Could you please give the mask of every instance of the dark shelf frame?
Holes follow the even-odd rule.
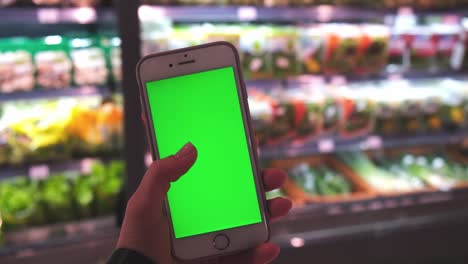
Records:
[[[377,9],[357,7],[333,6],[329,5],[309,6],[294,6],[290,7],[282,6],[273,7],[253,6],[205,6],[201,5],[191,6],[185,6],[145,5],[144,8],[151,10],[159,16],[165,16],[178,23],[217,22],[262,22],[285,23],[318,22],[328,22],[351,21],[355,22],[384,21],[386,16],[394,16],[399,11],[390,9]],[[440,15],[453,15],[462,16],[467,13],[465,9],[459,10],[429,11],[416,9],[413,13],[417,16]]]
[[[83,97],[96,95],[103,96],[108,96],[112,95],[112,89],[107,86],[83,86],[79,87],[71,87],[60,89],[53,89],[49,90],[39,89],[35,89],[31,91],[18,91],[10,93],[1,93],[0,102],[4,102],[22,100],[48,99],[52,98],[71,97]]]
[[[324,137],[320,139],[312,140],[302,143],[285,142],[281,144],[272,146],[265,146],[261,147],[260,157],[266,160],[298,157],[310,155],[318,155],[339,152],[362,150],[362,151],[404,147],[430,146],[449,145],[458,144],[468,138],[468,129],[451,132],[441,132],[395,136],[389,137],[374,135],[363,136],[351,139],[346,139],[338,137]],[[334,146],[332,150],[321,149],[320,144],[325,141],[331,142]]]
[[[12,7],[8,8],[0,8],[0,25],[4,24],[8,25],[15,24],[42,24],[46,26],[52,24],[90,24],[110,22],[115,22],[116,18],[113,8],[99,8],[59,7]]]

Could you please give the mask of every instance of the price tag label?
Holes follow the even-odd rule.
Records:
[[[342,86],[347,84],[347,80],[345,76],[333,76],[330,82],[333,86]]]
[[[333,6],[327,5],[321,5],[317,7],[317,19],[321,22],[327,22],[331,20],[332,19],[335,8]]]
[[[258,15],[257,9],[254,7],[239,7],[237,10],[237,16],[240,21],[252,21],[257,19]]]
[[[320,140],[318,143],[318,149],[320,153],[330,153],[334,151],[335,149],[335,143],[333,140],[329,139],[323,139],[325,140]]]
[[[29,177],[33,179],[44,179],[48,177],[50,173],[50,170],[48,165],[39,165],[35,166],[31,166],[29,169]]]
[[[338,206],[332,206],[328,208],[327,212],[329,215],[333,215],[342,214],[343,212],[343,211],[342,207]]]
[[[60,13],[59,9],[53,8],[42,8],[37,10],[37,18],[40,24],[54,24],[59,22],[60,20]]]
[[[355,203],[357,204],[352,204],[350,208],[351,211],[354,212],[361,212],[366,210],[365,206],[363,204]]]
[[[364,143],[364,148],[367,149],[378,149],[382,147],[382,138],[378,136],[371,136],[367,138]]]
[[[376,201],[369,204],[369,209],[372,210],[379,210],[383,208],[383,203],[379,201]]]
[[[388,80],[399,81],[397,80],[402,80],[403,78],[403,76],[402,75],[397,73],[392,73],[394,74],[389,74],[387,77]]]
[[[97,20],[97,16],[96,11],[94,8],[88,7],[81,7],[79,8],[73,9],[71,15],[73,19],[77,22],[81,24],[86,24],[94,22]]]
[[[90,174],[91,172],[92,165],[94,164],[95,160],[93,159],[83,159],[80,163],[80,170],[82,174]]]

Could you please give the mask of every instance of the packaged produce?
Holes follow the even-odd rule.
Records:
[[[453,80],[454,79],[446,79],[441,81],[439,90],[444,91],[444,93],[441,114],[444,128],[450,130],[468,126],[468,86],[466,82]]]
[[[409,47],[408,38],[403,30],[394,29],[391,34],[388,45],[388,60],[387,71],[391,73],[396,72],[400,72],[406,70],[410,67],[409,62]]]
[[[148,55],[148,54],[166,51],[169,49],[169,41],[172,37],[173,26],[171,20],[159,17],[155,20],[153,15],[146,17],[141,17],[142,22],[141,25],[142,51],[142,55]]]
[[[246,79],[253,79],[270,78],[273,76],[272,63],[272,58],[268,48],[268,43],[266,42],[267,36],[271,34],[271,27],[263,26],[249,26],[242,29],[240,44],[243,56],[243,61],[244,75]]]
[[[74,219],[73,204],[73,192],[71,184],[69,178],[64,174],[58,174],[50,176],[42,182],[42,200],[44,201],[46,210],[46,215],[49,222],[68,221]]]
[[[14,38],[10,39],[0,40],[0,93],[7,93],[17,91],[28,91],[34,89],[34,67],[32,61],[30,41],[25,38]]]
[[[290,90],[288,94],[288,99],[291,103],[293,110],[294,119],[293,127],[295,134],[296,139],[304,139],[317,136],[321,132],[322,126],[322,110],[324,98],[323,94],[316,90],[297,89],[295,90]]]
[[[451,174],[445,166],[447,166],[442,157],[437,157],[433,168],[431,168],[430,160],[424,156],[420,156],[406,155],[402,157],[401,162],[404,167],[409,174],[414,175],[423,179],[429,184],[440,189],[447,190],[454,187],[456,185],[456,181],[447,176],[452,176]]]
[[[391,87],[387,88],[384,86],[382,90],[379,90],[374,93],[372,97],[375,101],[376,106],[375,107],[375,130],[377,134],[388,135],[393,135],[397,134],[401,131],[400,108],[401,99],[400,95],[395,92]],[[391,85],[390,83],[385,85]],[[396,82],[392,82],[393,84]]]
[[[362,75],[372,75],[379,74],[385,67],[387,63],[388,59],[388,48],[389,36],[390,32],[388,27],[380,25],[365,25],[361,26],[362,36],[358,48],[358,55],[356,68],[355,72]]]
[[[400,109],[401,117],[401,128],[403,133],[415,133],[424,131],[424,122],[422,117],[423,113],[422,105],[424,95],[420,94],[415,91],[409,93],[407,89],[400,89],[394,92],[402,95]]]
[[[434,24],[431,26],[431,30],[434,34],[436,39],[437,45],[437,52],[435,62],[438,71],[453,69],[457,69],[457,66],[453,64],[452,60],[457,59],[453,57],[459,55],[455,53],[456,46],[459,41],[460,36],[461,32],[461,28],[457,25],[443,24]]]
[[[183,26],[175,27],[170,37],[169,42],[169,49],[177,49],[184,48],[201,44],[205,35],[205,30],[202,26],[198,25],[192,25],[190,26]]]
[[[319,26],[309,26],[311,27],[302,28],[300,29],[298,54],[301,65],[300,72],[307,74],[316,74],[321,73],[322,69],[322,64],[324,32],[323,27]]]
[[[271,54],[273,73],[274,77],[280,78],[297,74],[298,72],[297,47],[298,39],[297,30],[293,27],[273,27],[270,33],[267,38],[268,49]]]
[[[386,193],[384,194],[399,192],[408,192],[422,190],[427,187],[423,181],[415,176],[400,171],[398,167],[394,168],[390,165],[380,161],[380,166],[376,165],[364,152],[351,152],[349,153],[340,153],[338,156],[344,163],[352,169],[371,186],[380,193]]]
[[[8,144],[6,140],[6,136],[2,135],[1,131],[0,134],[0,166],[6,165],[9,162],[11,153],[11,148]]]
[[[240,47],[240,37],[241,27],[233,25],[220,25],[206,24],[202,26],[205,32],[204,41],[206,43],[221,41],[225,41],[231,43],[238,51],[241,56]]]
[[[270,138],[274,140],[290,139],[296,135],[296,129],[301,122],[303,126],[302,129],[309,130],[311,125],[308,121],[308,117],[305,104],[303,100],[296,100],[290,96],[290,93],[282,90],[276,90],[269,95],[276,99],[277,103],[274,108],[274,121],[270,127],[273,136],[274,135],[279,137]]]
[[[121,42],[121,38],[117,37],[112,34],[108,35],[106,34],[102,34],[99,39],[100,45],[104,52],[108,71],[112,73],[108,75],[109,83],[112,83],[116,84],[122,82],[122,73]]]
[[[74,103],[73,99],[64,99],[60,100],[45,100],[33,105],[27,101],[22,101],[11,103],[5,105],[5,111],[0,121],[0,132],[5,136],[8,143],[12,148],[12,153],[11,162],[35,162],[53,160],[62,160],[69,157],[69,150],[67,144],[66,126],[70,121],[70,112]]]
[[[38,187],[38,183],[25,177],[15,178],[0,182],[0,212],[3,223],[2,229],[6,230],[18,228],[28,225],[33,225],[43,223],[45,219],[44,218],[43,209],[40,203],[40,198],[41,198]]]
[[[71,111],[70,117],[73,122],[68,122],[66,129],[67,133],[70,137],[71,141],[70,145],[76,155],[80,156],[88,154],[107,153],[114,153],[122,147],[123,123],[123,108],[111,101],[96,106],[96,102],[85,105],[75,105]]]
[[[63,160],[76,156],[80,157],[99,154],[106,155],[113,155],[123,147],[123,109],[117,98],[103,102],[99,96],[90,96],[86,98],[67,98],[31,101],[21,101],[9,102],[2,105],[3,113],[0,117],[0,164],[19,164],[29,162],[39,162]]]
[[[343,74],[345,75],[352,74],[354,69],[356,69],[356,65],[361,37],[361,32],[358,26],[339,24],[332,24],[326,27],[327,36],[324,49],[323,70],[326,75]]]
[[[66,40],[60,36],[48,36],[37,41],[36,46],[36,51],[34,57],[34,62],[36,66],[37,74],[37,84],[45,89],[59,89],[68,87],[71,82],[71,76],[72,64],[67,54],[67,49],[68,51]]]
[[[91,177],[95,177],[98,183],[96,188],[97,208],[98,214],[103,215],[111,213],[115,211],[117,198],[123,184],[123,179],[125,168],[124,162],[119,161],[112,161],[107,167],[102,164],[98,163],[93,164],[91,171]]]
[[[290,170],[289,176],[295,183],[309,195],[313,196],[318,195],[322,196],[329,195],[337,195],[348,194],[352,192],[351,183],[343,176],[330,169],[325,166],[321,166],[312,168],[309,164],[305,163],[301,163]]]
[[[325,94],[325,99],[323,103],[322,112],[322,128],[321,133],[333,133],[337,131],[339,126],[340,114],[340,106],[338,102],[334,97],[329,94]]]
[[[113,77],[115,82],[120,83],[122,80],[122,54],[120,46],[116,45],[112,47],[110,55],[111,60],[112,74]],[[117,44],[120,40],[117,41],[118,38],[114,38],[112,42]]]
[[[437,174],[447,177],[451,180],[456,181],[456,185],[466,184],[468,181],[468,167],[466,161],[465,163],[459,162],[445,155],[432,155],[428,157],[431,169]]]
[[[70,53],[73,64],[74,78],[74,83],[79,86],[88,85],[103,85],[107,83],[108,77],[108,71],[104,54],[103,49],[97,45],[95,38],[70,38]]]
[[[336,91],[336,93],[339,97],[340,111],[340,120],[339,124],[340,128],[340,133],[345,137],[351,137],[358,136],[369,133],[373,129],[375,117],[374,114],[374,103],[369,99],[373,89],[352,89],[344,87]]]
[[[420,26],[414,26],[409,32],[407,36],[409,42],[410,54],[410,61],[411,69],[418,70],[431,71],[435,71],[435,63],[437,52],[437,39],[428,27]]]
[[[80,218],[85,218],[93,216],[95,211],[94,207],[95,193],[96,182],[91,176],[87,175],[83,175],[79,177],[76,177],[73,181],[73,191],[74,199],[76,204],[77,214]]]
[[[249,94],[249,106],[251,114],[254,131],[260,144],[273,143],[285,137],[289,134],[293,132],[294,123],[294,118],[292,108],[287,102],[287,100],[281,100],[275,99],[259,91],[251,90]]]
[[[260,145],[265,144],[271,137],[271,131],[270,127],[274,121],[274,110],[276,103],[274,100],[263,93],[255,90],[249,90],[249,94],[248,101],[252,123],[255,135]]]
[[[440,131],[442,128],[441,109],[443,97],[443,92],[432,88],[419,88],[415,87],[414,92],[420,93],[422,98],[422,109],[424,129],[426,131]]]

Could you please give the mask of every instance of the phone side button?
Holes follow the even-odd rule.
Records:
[[[216,235],[213,240],[213,245],[216,249],[220,250],[224,250],[225,249],[229,246],[230,242],[229,238],[226,235],[222,234],[218,234],[220,235]]]

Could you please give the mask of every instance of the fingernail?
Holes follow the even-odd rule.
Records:
[[[175,156],[179,159],[183,159],[192,155],[195,150],[196,152],[194,145],[190,142],[186,144],[185,144],[183,148],[179,150],[177,154]]]

